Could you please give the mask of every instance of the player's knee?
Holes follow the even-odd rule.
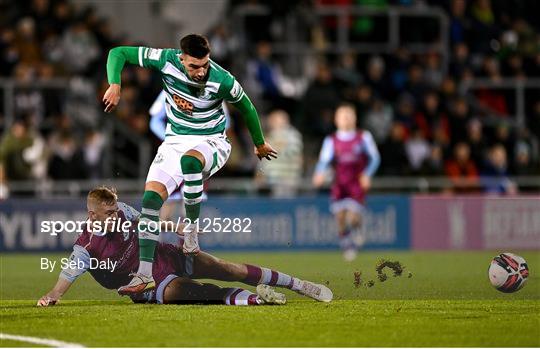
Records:
[[[195,173],[202,172],[203,166],[203,164],[199,158],[193,155],[187,154],[186,154],[181,157],[181,167],[183,172],[186,173]]]

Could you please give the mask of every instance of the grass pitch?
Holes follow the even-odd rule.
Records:
[[[503,294],[492,288],[487,278],[487,270],[490,260],[498,252],[400,252],[376,251],[362,253],[354,263],[345,263],[338,252],[295,252],[215,253],[220,257],[274,268],[305,279],[328,284],[336,299],[330,304],[318,303],[285,290],[289,303],[284,306],[246,307],[195,305],[136,305],[112,291],[103,289],[88,275],[81,276],[59,305],[49,308],[35,308],[35,301],[52,287],[58,277],[58,269],[53,273],[40,271],[40,257],[59,259],[69,254],[2,254],[0,272],[0,332],[60,340],[90,346],[399,346],[540,346],[540,278],[536,273],[540,264],[540,254],[536,252],[513,251],[527,259],[531,274],[527,285],[515,294]],[[402,277],[394,277],[388,272],[388,281],[378,282],[375,266],[380,258],[400,261],[406,268]],[[28,346],[30,344],[3,340],[0,346]],[[362,285],[355,287],[355,272],[361,272]],[[368,280],[374,280],[374,287],[366,287]]]

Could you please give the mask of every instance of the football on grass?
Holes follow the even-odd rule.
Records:
[[[517,291],[523,287],[527,280],[529,273],[528,267],[525,259],[517,255],[510,253],[502,253],[494,258],[491,262],[488,273],[491,284],[499,291],[507,293],[512,293]]]

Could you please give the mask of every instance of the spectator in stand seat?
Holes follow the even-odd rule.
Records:
[[[486,193],[497,194],[515,194],[517,190],[515,185],[508,177],[508,168],[507,153],[505,147],[500,144],[496,144],[491,147],[488,158],[482,171],[482,185]]]
[[[355,105],[357,112],[358,120],[364,120],[365,117],[368,111],[370,110],[372,103],[374,97],[372,88],[366,84],[361,84],[355,91]]]
[[[405,127],[399,122],[394,122],[391,129],[389,138],[381,145],[381,171],[384,175],[397,176],[407,174],[408,170],[408,161],[405,148]]]
[[[466,15],[466,0],[452,0],[450,7],[450,39],[452,43],[460,43],[466,41],[468,36],[471,24],[469,19]]]
[[[469,42],[471,43],[473,52],[484,54],[488,54],[492,52],[492,48],[491,47],[492,41],[498,37],[499,29],[496,24],[495,17],[490,0],[476,0],[472,5],[470,11],[472,18],[472,25],[470,33],[470,38]]]
[[[320,62],[317,67],[317,72],[314,80],[309,86],[302,100],[304,123],[311,134],[315,135],[322,140],[322,138],[333,131],[334,127],[333,114],[334,116],[334,110],[340,101],[340,97],[337,91],[330,67],[324,62]]]
[[[274,110],[268,115],[267,120],[268,127],[267,140],[274,146],[280,157],[274,161],[268,162],[260,162],[259,169],[256,174],[256,181],[261,184],[267,184],[271,189],[272,197],[294,197],[297,193],[298,187],[302,179],[303,153],[303,143],[302,136],[290,123],[289,116],[284,110]]]
[[[458,97],[451,102],[450,109],[450,115],[449,119],[450,133],[451,139],[453,144],[467,139],[467,131],[468,123],[471,117],[470,115],[469,106],[465,98],[463,97]]]
[[[514,170],[515,175],[520,176],[527,176],[540,175],[540,165],[536,164],[532,161],[530,156],[531,150],[525,143],[521,143],[517,145],[516,150]]]
[[[455,45],[453,49],[453,53],[449,69],[451,75],[455,78],[461,77],[467,68],[471,67],[471,64],[469,56],[469,49],[466,43],[461,42]]]
[[[448,144],[450,135],[448,118],[441,109],[440,103],[440,99],[436,91],[432,91],[425,92],[423,99],[423,104],[419,112],[415,116],[415,122],[417,126],[421,130],[423,137],[429,140],[436,141],[442,144]]]
[[[48,172],[51,179],[57,180],[78,179],[83,179],[87,177],[87,171],[83,153],[69,129],[58,133],[58,135],[53,142],[50,142],[52,155],[49,164]]]
[[[356,62],[357,62],[357,56],[353,53],[349,52],[342,55],[339,60],[339,64],[334,68],[333,73],[337,84],[342,92],[344,98],[348,100],[353,100],[356,89],[361,83],[363,79]]]
[[[478,187],[478,171],[477,167],[471,159],[469,146],[463,142],[459,142],[454,147],[454,153],[452,158],[446,161],[445,168],[446,175],[452,180],[455,192],[461,192],[459,193],[475,191]]]
[[[515,148],[516,140],[515,134],[508,124],[501,122],[495,129],[495,134],[491,137],[490,144],[492,146],[498,144],[504,146],[509,161],[507,162],[512,163],[513,161],[513,155],[512,150]]]
[[[414,99],[411,94],[404,93],[399,96],[397,104],[397,108],[396,112],[394,116],[394,120],[401,123],[405,129],[405,138],[407,138],[412,128],[415,127],[415,121],[414,117],[415,109],[415,103]]]
[[[408,159],[410,167],[413,173],[418,172],[424,161],[424,160],[428,158],[430,154],[430,146],[426,139],[424,138],[420,129],[416,129],[412,131],[412,136],[406,141],[405,146]]]
[[[422,100],[424,94],[426,90],[426,86],[423,79],[423,70],[421,66],[417,64],[414,64],[409,67],[408,74],[408,80],[405,86],[405,90],[404,91],[412,95],[415,101],[415,104],[420,104]]]
[[[484,136],[483,131],[483,126],[481,122],[477,119],[471,119],[467,124],[467,136],[466,141],[471,151],[471,158],[477,166],[481,165],[484,162],[486,150],[488,145]]]
[[[384,98],[389,98],[391,95],[391,89],[386,77],[385,72],[386,65],[384,59],[380,56],[372,56],[369,60],[367,66],[365,75],[367,84],[371,86],[375,94]]]
[[[431,177],[440,176],[444,176],[445,174],[444,164],[443,157],[443,151],[441,146],[437,144],[432,145],[430,150],[429,157],[425,159],[416,174],[423,176]]]
[[[16,119],[7,133],[0,138],[0,164],[6,180],[27,180],[32,178],[32,170],[31,163],[25,159],[25,151],[33,146],[34,139],[28,126],[26,120]]]
[[[393,113],[392,109],[389,104],[385,103],[382,99],[374,98],[371,107],[366,114],[363,123],[363,127],[371,132],[376,143],[380,144],[384,142],[388,136],[393,122]]]
[[[441,84],[444,77],[441,65],[441,59],[438,53],[432,52],[427,55],[425,62],[426,68],[424,74],[424,80],[427,85],[431,88],[438,88]]]

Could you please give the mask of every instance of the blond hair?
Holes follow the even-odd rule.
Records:
[[[116,189],[112,187],[103,186],[99,186],[91,190],[88,194],[87,198],[87,202],[100,203],[104,203],[108,205],[114,204],[118,199],[118,197]]]

